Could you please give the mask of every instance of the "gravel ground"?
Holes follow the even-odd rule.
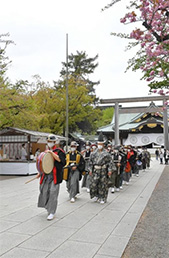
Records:
[[[169,166],[166,166],[158,182],[148,203],[140,219],[122,256],[122,258],[169,258]]]

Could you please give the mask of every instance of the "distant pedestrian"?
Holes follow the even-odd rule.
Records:
[[[150,167],[151,155],[150,153],[147,149],[146,147],[145,151],[146,155],[146,166],[149,170]]]
[[[121,156],[120,165],[120,187],[118,188],[123,189],[123,185],[122,187],[123,183],[123,179],[124,179],[123,177],[125,173],[124,170],[127,160],[127,154],[124,149],[123,146],[119,149],[119,155]]]
[[[82,156],[83,155],[85,162],[85,172],[83,176],[82,183],[82,188],[84,187],[88,188],[86,189],[89,194],[90,190],[89,188],[90,182],[89,167],[89,160],[91,153],[91,144],[88,140],[85,145],[85,150],[81,151]]]
[[[166,150],[166,165],[168,165],[169,157],[169,150]]]
[[[113,151],[112,147],[112,144],[109,142],[107,145],[106,151],[107,150],[111,155]]]
[[[27,154],[25,146],[25,144],[22,144],[21,155],[21,160],[27,160]]]
[[[147,166],[147,155],[146,150],[147,149],[143,148],[142,153],[142,161],[141,159],[142,163],[142,167],[143,171],[145,171]]]
[[[166,150],[165,148],[164,153],[164,157],[165,165],[168,165],[169,155],[169,150]]]
[[[160,160],[160,164],[163,164],[163,160],[164,156],[162,151],[161,149],[159,154]]]
[[[137,176],[139,176],[139,171],[141,168],[142,164],[141,159],[140,152],[137,148],[136,150],[136,154],[137,152],[136,156],[135,169],[134,167],[135,174],[134,172],[135,176],[139,177]]]
[[[112,174],[110,178],[112,183],[111,188],[111,193],[114,193],[116,189],[117,193],[118,192],[120,188],[120,173],[121,159],[122,159],[120,154],[119,152],[120,146],[115,146],[113,152],[111,154],[114,165],[115,163],[115,167],[112,171]]]
[[[158,160],[159,156],[159,150],[157,148],[155,151],[156,160]]]
[[[130,151],[130,149],[129,147],[126,151],[127,157],[125,168],[124,170],[125,174],[124,180],[126,185],[130,184],[129,183],[130,178],[131,174],[131,164],[133,160],[133,156],[132,158],[133,154],[134,156],[133,152]]]
[[[97,144],[96,143],[92,143],[94,144],[91,144],[91,152],[94,152],[97,148]]]

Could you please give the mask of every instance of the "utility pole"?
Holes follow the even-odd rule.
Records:
[[[115,102],[115,145],[119,145],[119,103],[117,102]]]
[[[69,127],[69,122],[68,124],[69,116],[69,109],[68,94],[68,34],[66,34],[66,130],[65,134],[66,140],[66,151],[68,151],[68,143]]]

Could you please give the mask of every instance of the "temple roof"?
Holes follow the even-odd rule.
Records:
[[[28,136],[28,135],[31,136],[34,141],[43,140],[43,141],[45,140],[46,142],[47,136],[51,133],[43,132],[42,132],[30,130],[20,128],[10,127],[6,127],[0,131],[0,141],[5,142],[7,141],[8,142],[12,140],[12,138],[10,136]],[[61,141],[66,139],[65,137],[58,135],[55,134],[59,139]],[[14,141],[16,141],[15,139]]]
[[[155,124],[159,125],[163,128],[163,107],[156,106],[152,101],[148,107],[128,107],[124,108],[124,107],[119,109],[119,118],[118,116],[119,122],[119,130],[122,131],[127,131],[141,128],[141,126],[143,126],[148,125],[150,128],[154,126],[155,128]],[[105,126],[100,127],[97,131],[98,132],[102,131],[103,133],[114,132],[115,120],[115,115],[113,115],[112,122],[109,124]],[[168,110],[168,118],[169,118],[169,108]],[[168,123],[169,123],[169,119],[168,119]]]

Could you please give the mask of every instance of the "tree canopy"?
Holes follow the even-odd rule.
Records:
[[[95,82],[91,81],[89,78],[90,75],[94,73],[95,69],[98,67],[98,63],[96,62],[98,58],[98,55],[97,55],[93,57],[88,57],[88,56],[85,51],[77,51],[76,55],[72,53],[72,54],[68,56],[68,70],[70,75],[72,76],[76,79],[80,79],[84,81],[90,93],[94,93],[95,91],[94,86],[98,85],[100,83],[99,81]],[[66,75],[66,69],[67,65],[65,62],[61,62],[63,66],[61,71],[60,74],[62,78]]]
[[[0,45],[4,44],[4,47],[0,49],[0,95],[0,128],[11,127],[16,127],[49,132],[65,135],[66,111],[66,83],[65,76],[62,69],[61,79],[51,85],[47,82],[45,82],[37,75],[33,76],[33,81],[31,82],[20,80],[13,84],[6,78],[6,72],[8,68],[8,59],[5,55],[5,51],[8,43],[0,40]],[[98,83],[93,82],[89,80],[88,75],[93,73],[98,64],[93,62],[97,59],[97,55],[93,58],[87,58],[86,52],[78,52],[79,56],[75,55],[77,59],[82,61],[77,61],[76,69],[74,69],[74,58],[72,53],[70,58],[73,63],[70,68],[68,80],[69,94],[69,132],[79,131],[83,133],[92,133],[96,131],[97,127],[97,121],[102,119],[102,112],[96,105],[96,96],[94,93],[94,85]]]

